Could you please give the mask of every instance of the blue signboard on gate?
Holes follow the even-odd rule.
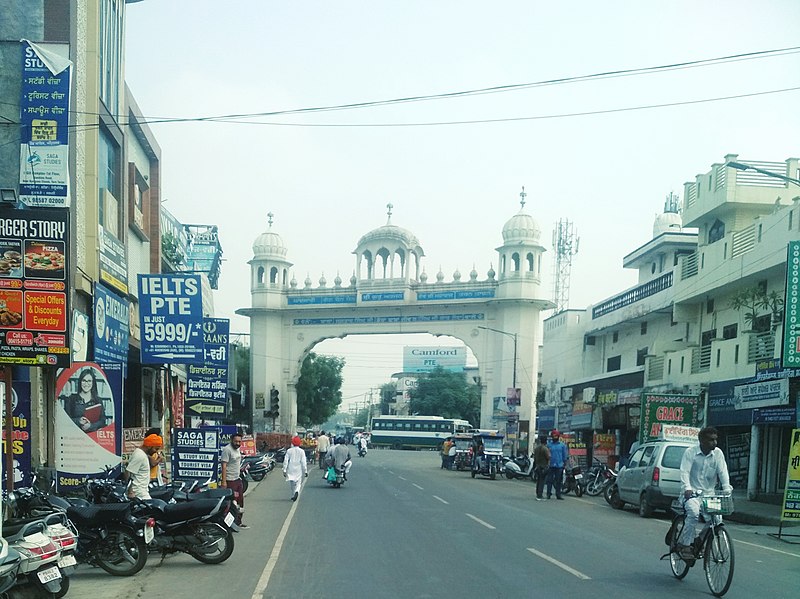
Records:
[[[141,334],[141,360],[142,364],[187,363],[202,363],[204,358],[203,321],[203,311],[201,291],[201,279],[199,275],[181,275],[161,274],[147,275],[139,274],[138,279],[138,288]]]

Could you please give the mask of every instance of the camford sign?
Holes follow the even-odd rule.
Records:
[[[403,372],[431,372],[438,367],[448,371],[457,372],[462,372],[466,365],[466,346],[445,347],[417,346],[405,346],[403,354]]]

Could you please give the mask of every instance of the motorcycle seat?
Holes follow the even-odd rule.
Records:
[[[159,519],[170,523],[183,521],[208,515],[213,511],[218,504],[220,500],[210,499],[200,499],[196,500],[167,505]]]
[[[90,521],[96,523],[115,521],[123,519],[130,510],[130,505],[126,503],[122,504],[104,504],[84,506],[85,507],[72,506],[67,509],[67,514],[69,518],[77,521]]]

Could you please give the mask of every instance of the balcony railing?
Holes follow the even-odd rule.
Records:
[[[735,232],[732,235],[731,259],[750,251],[754,249],[756,241],[756,229],[755,225],[751,225],[746,228]]]
[[[696,251],[691,254],[682,256],[679,263],[680,269],[680,279],[684,280],[698,274],[699,253]]]
[[[760,333],[751,333],[749,337],[748,346],[748,363],[754,363],[763,360],[773,358],[775,349],[775,336],[773,332],[769,331]]]
[[[670,272],[627,291],[594,307],[592,311],[592,318],[595,319],[632,304],[667,289],[672,286],[673,280],[673,271]]]
[[[707,372],[710,370],[711,358],[711,353],[712,349],[710,345],[692,349],[692,359],[691,372],[694,374],[702,372]]]

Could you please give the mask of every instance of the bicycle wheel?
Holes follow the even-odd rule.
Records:
[[[713,595],[720,597],[727,592],[731,584],[734,570],[734,552],[731,539],[724,526],[718,526],[713,532],[708,535],[705,547],[704,568],[709,588]]]
[[[681,556],[677,549],[678,542],[685,523],[685,518],[681,516],[673,519],[672,525],[667,535],[667,539],[670,550],[669,559],[672,572],[677,579],[683,579],[688,573],[690,566]]]

